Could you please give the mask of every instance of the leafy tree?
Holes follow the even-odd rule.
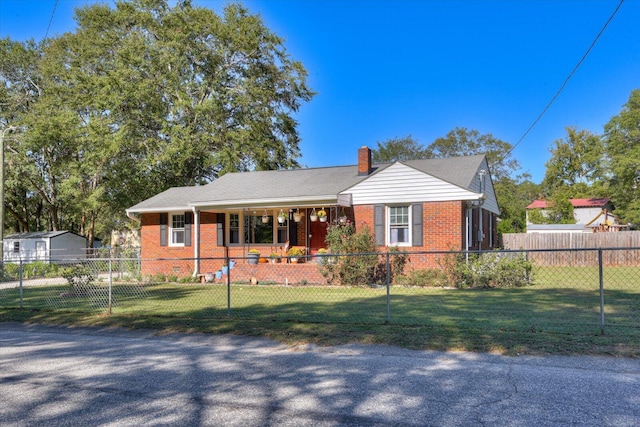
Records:
[[[426,150],[428,158],[444,158],[458,156],[485,154],[494,181],[511,176],[512,173],[518,170],[520,166],[518,161],[511,156],[512,144],[498,139],[489,134],[481,134],[476,130],[469,130],[465,128],[456,127],[452,130],[444,137],[437,138],[434,142],[429,145]]]
[[[409,135],[409,136],[402,138],[395,138],[382,142],[377,142],[377,148],[372,150],[372,161],[378,163],[420,159],[427,158],[427,153],[424,147],[421,145]]]
[[[556,140],[554,146],[551,150],[552,156],[546,164],[546,171],[542,186],[547,196],[551,196],[560,189],[569,197],[593,197],[602,195],[605,165],[604,150],[604,143],[601,137],[585,130],[580,131],[574,128],[567,128],[567,138]]]
[[[23,87],[34,93],[21,119],[23,135],[16,150],[16,158],[25,169],[28,192],[41,201],[46,214],[46,226],[51,229],[70,228],[91,238],[97,229],[104,235],[123,218],[125,208],[172,186],[203,184],[226,172],[240,170],[290,168],[298,165],[299,139],[293,114],[314,95],[306,84],[306,72],[302,65],[289,57],[280,38],[265,27],[260,18],[238,4],[227,5],[221,15],[183,0],[171,8],[166,0],[117,1],[114,8],[99,4],[76,9],[77,30],[47,41],[40,52],[34,46],[4,41],[2,52],[20,48],[33,54],[13,69],[9,60],[1,60],[0,77],[5,84],[0,100],[18,96]],[[2,107],[0,121],[8,121],[14,113]]]
[[[31,108],[38,100],[42,93],[42,80],[37,67],[38,62],[42,54],[41,46],[32,41],[22,43],[13,41],[9,38],[0,39],[0,131],[4,134],[5,156],[5,204],[7,215],[5,216],[6,230],[10,231],[26,231],[35,226],[39,226],[39,214],[42,210],[42,204],[29,187],[28,182],[33,171],[29,168],[20,151],[21,143],[24,139],[25,119]]]
[[[616,208],[616,214],[620,215],[625,221],[640,225],[640,106],[640,88],[631,92],[628,102],[624,106],[621,112],[610,120],[605,126],[605,145],[606,153],[609,164],[607,188]]]
[[[575,224],[576,222],[573,205],[570,201],[566,190],[561,189],[561,190],[555,192],[553,196],[547,201],[547,208],[543,210],[542,209],[530,210],[528,218],[531,223],[538,224]]]
[[[499,234],[524,232],[526,229],[526,208],[531,202],[537,198],[540,192],[540,186],[532,182],[529,175],[524,175],[515,179],[509,178],[504,178],[494,184],[496,194],[498,198],[498,203],[500,207],[501,217],[497,227]]]

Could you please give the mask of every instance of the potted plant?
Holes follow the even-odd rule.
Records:
[[[272,252],[269,256],[270,262],[273,264],[279,263],[280,261],[280,256],[278,253],[274,252]]]
[[[327,249],[323,248],[320,248],[316,253],[316,261],[318,264],[322,264],[324,263],[326,254],[328,254],[328,253]]]
[[[222,265],[221,270],[222,274],[226,275],[227,274],[228,274],[229,269],[227,264],[226,263]]]
[[[251,264],[258,264],[258,260],[260,255],[259,250],[254,248],[255,249],[250,249],[248,252],[248,263]]]
[[[281,209],[278,215],[278,222],[281,224],[283,224],[286,220],[288,216],[287,213],[286,213]]]
[[[267,213],[266,208],[262,217],[262,221],[265,225],[266,224],[269,222],[269,218],[270,218],[268,214]]]
[[[294,211],[293,218],[296,223],[297,223],[301,222],[302,216],[303,214],[297,209],[295,213]]]
[[[327,220],[327,213],[323,208],[317,212],[318,220],[321,222],[326,222]]]
[[[310,221],[312,222],[316,222],[318,220],[318,216],[316,211],[315,208],[313,208],[309,216]]]
[[[338,220],[339,218],[339,223],[343,225],[346,224],[347,220],[347,216],[343,209],[341,209],[340,214]]]
[[[300,258],[304,256],[304,253],[302,249],[295,247],[293,247],[288,250],[287,255],[290,259],[291,263],[296,263],[300,262]]]

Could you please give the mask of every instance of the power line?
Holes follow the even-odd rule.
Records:
[[[513,151],[526,137],[537,124],[550,107],[559,96],[569,81],[577,71],[578,69],[586,59],[589,54],[609,24],[613,19],[625,0],[621,0],[591,44],[580,60],[567,77],[559,89],[535,120],[511,149],[504,157],[505,158],[509,156]]]
[[[45,33],[44,39],[46,39],[48,35],[56,9],[57,8],[58,0],[56,0],[54,6],[49,22]]]

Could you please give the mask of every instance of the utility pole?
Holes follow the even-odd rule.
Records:
[[[6,133],[14,131],[16,128],[13,126],[8,126],[0,131],[0,204],[0,239],[1,243],[0,248],[0,281],[4,276],[4,230],[5,208],[5,201],[4,197],[5,191],[4,156],[5,149],[4,141]]]

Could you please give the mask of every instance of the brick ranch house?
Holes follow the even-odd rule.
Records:
[[[288,246],[300,246],[309,256],[324,248],[328,224],[334,224],[344,215],[357,227],[370,226],[381,252],[395,246],[404,251],[421,251],[489,249],[497,246],[496,220],[499,209],[485,156],[480,155],[442,159],[428,159],[379,164],[371,164],[371,149],[362,146],[358,151],[358,165],[287,170],[259,171],[227,174],[204,186],[171,188],[128,209],[127,215],[141,224],[142,275],[169,271],[178,276],[194,275],[219,269],[224,257],[236,258],[239,265],[246,264],[249,249],[258,249],[262,258],[274,252],[284,255]],[[327,211],[327,222],[311,219],[321,210]],[[278,221],[278,215],[285,216],[283,224]],[[145,261],[160,258],[165,261]]]

